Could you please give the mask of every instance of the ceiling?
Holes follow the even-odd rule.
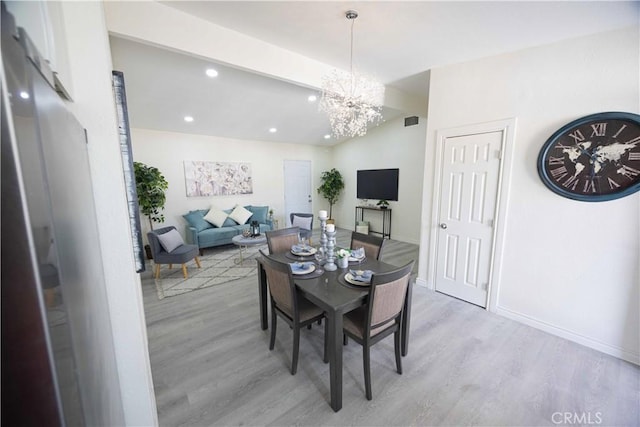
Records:
[[[428,89],[428,70],[447,65],[639,24],[640,2],[493,2],[377,1],[355,2],[327,1],[162,1],[175,13],[188,14],[336,68],[349,69],[350,22],[343,16],[348,9],[358,10],[359,15],[354,24],[354,66],[364,72],[375,76],[386,85],[400,90],[426,108]],[[134,41],[112,35],[111,45],[114,68],[124,72],[131,127],[244,139],[307,144],[330,145],[339,141],[323,139],[330,131],[328,120],[315,103],[306,100],[310,94],[320,95],[318,89],[291,83],[256,70],[242,70],[201,57],[153,46],[143,41]],[[420,113],[385,107],[383,114],[386,120]],[[220,73],[216,78],[205,77],[204,70],[212,66]],[[182,119],[186,114],[195,118],[188,124]],[[268,132],[274,126],[278,132]]]

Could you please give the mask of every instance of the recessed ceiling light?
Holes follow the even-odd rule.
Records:
[[[269,129],[270,134],[271,133],[275,133],[277,132],[277,128],[273,127]]]
[[[308,97],[308,101],[311,102],[315,102],[317,100],[317,96],[315,95],[311,95]]]
[[[21,91],[19,94],[22,99],[29,99],[30,97],[29,93],[25,91]]]
[[[324,139],[330,139],[331,137],[331,135],[329,134],[325,134],[324,137]]]
[[[210,68],[206,70],[206,75],[213,78],[218,76],[218,74],[217,70],[213,69],[214,68]]]
[[[185,116],[184,119],[185,122],[193,122],[194,120],[195,119],[191,116]]]

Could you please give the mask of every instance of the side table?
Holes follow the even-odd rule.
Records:
[[[240,255],[239,259],[235,260],[235,264],[243,264],[243,248],[246,248],[250,246],[254,246],[266,244],[267,242],[266,236],[263,234],[259,235],[254,237],[245,237],[241,235],[234,236],[232,239],[232,243],[237,246],[238,246]]]

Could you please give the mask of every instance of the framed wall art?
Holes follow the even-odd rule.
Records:
[[[219,196],[224,195],[253,194],[251,163],[236,162],[184,161],[186,192],[187,197]]]

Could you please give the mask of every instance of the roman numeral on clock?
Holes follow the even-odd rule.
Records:
[[[556,181],[560,181],[563,178],[568,174],[568,172],[565,166],[562,166],[562,167],[550,170],[550,172],[552,176]]]
[[[563,165],[564,163],[564,158],[562,157],[556,157],[550,156],[548,162],[548,163],[550,166],[557,165]]]
[[[591,124],[592,131],[591,136],[591,137],[596,136],[605,136],[607,123],[602,122],[604,123],[599,123]]]
[[[579,180],[575,175],[572,175],[564,182],[562,184],[565,188],[569,188],[574,192],[578,184]]]
[[[629,156],[628,159],[631,161],[640,161],[640,153],[632,152],[628,154],[630,155]]]
[[[596,191],[595,184],[593,180],[587,180],[584,185],[583,188],[583,193],[589,193],[587,192],[595,193]]]
[[[573,132],[568,134],[572,138],[573,138],[575,143],[586,140],[584,136],[579,129],[577,129]]]
[[[640,170],[635,169],[625,165],[624,164],[621,168],[616,171],[617,173],[622,175],[630,179],[632,179],[639,175],[640,175]]]
[[[610,189],[619,188],[620,186],[617,182],[612,179],[613,178],[607,177],[608,181],[610,188]]]

